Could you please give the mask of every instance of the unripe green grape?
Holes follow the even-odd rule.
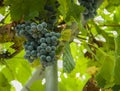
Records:
[[[47,60],[48,62],[51,61],[52,61],[52,60],[51,56],[47,56],[46,58],[46,62]]]

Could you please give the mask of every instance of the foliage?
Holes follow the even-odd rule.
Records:
[[[72,91],[74,90],[79,91],[83,91],[89,87],[89,83],[94,85],[94,88],[105,90],[110,89],[113,91],[120,91],[120,58],[119,60],[120,52],[120,47],[119,49],[120,43],[120,17],[119,19],[120,11],[120,0],[96,0],[96,6],[97,12],[94,18],[89,18],[84,20],[84,15],[86,8],[85,6],[80,4],[77,0],[0,0],[0,14],[4,16],[0,23],[0,91],[15,91],[11,83],[14,79],[18,81],[24,86],[30,77],[32,77],[32,74],[38,65],[41,65],[37,59],[32,63],[28,63],[28,61],[24,59],[25,50],[23,48],[22,43],[27,40],[25,38],[16,36],[16,32],[14,28],[16,25],[25,23],[25,21],[30,21],[38,23],[47,22],[48,26],[48,31],[52,31],[61,33],[61,37],[59,40],[59,44],[55,47],[57,48],[56,53],[56,58],[58,59],[58,63],[62,63],[63,65],[58,64],[58,75],[59,85],[58,87],[60,91]],[[44,78],[38,80],[32,83],[33,84],[29,87],[30,91],[34,91],[38,90],[43,91],[45,87]],[[89,82],[92,77],[92,83]],[[95,0],[91,0],[94,2]],[[92,7],[91,5],[89,9]],[[49,79],[49,74],[48,77]]]

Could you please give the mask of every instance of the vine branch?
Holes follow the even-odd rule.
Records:
[[[35,71],[34,70],[33,74],[29,79],[24,86],[21,91],[29,91],[30,87],[32,84],[32,83],[36,81],[36,80],[43,79],[45,72],[44,70],[46,70],[40,66],[38,67],[37,67]]]

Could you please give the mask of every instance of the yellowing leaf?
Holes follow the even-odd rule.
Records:
[[[88,68],[87,71],[88,74],[93,75],[97,72],[98,68],[96,66],[92,66]]]
[[[31,64],[32,67],[38,67],[36,66],[40,65],[40,61],[38,60],[34,60]]]
[[[65,41],[69,41],[71,37],[71,33],[72,35],[71,30],[72,29],[64,29],[66,30],[62,31],[61,35],[61,39]]]

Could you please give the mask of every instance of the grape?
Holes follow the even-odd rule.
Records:
[[[32,34],[33,39],[34,38],[37,38],[38,36],[38,35],[34,33],[35,34]]]
[[[37,25],[34,21],[33,23],[32,21],[31,26],[37,26]]]
[[[26,26],[25,29],[27,31],[31,29],[31,27],[30,26]]]
[[[47,46],[46,49],[47,52],[50,52],[51,51],[51,47],[49,46]]]
[[[42,34],[46,34],[47,33],[47,29],[44,28],[41,32]]]
[[[47,36],[46,41],[48,44],[51,43],[51,39],[52,38],[48,37]]]
[[[29,50],[33,50],[33,46],[30,45],[26,48]]]
[[[30,62],[33,62],[35,59],[40,58],[40,62],[41,61],[46,64],[49,62],[49,63],[53,63],[53,62],[55,58],[55,53],[56,47],[58,43],[58,38],[60,38],[60,33],[58,33],[51,31],[53,32],[48,31],[47,27],[49,26],[47,25],[50,25],[45,22],[40,23],[42,24],[37,24],[33,22],[31,23],[32,22],[26,23],[26,22],[23,24],[19,24],[15,27],[16,31],[17,34],[21,36],[21,35],[25,37],[26,39],[26,41],[24,43],[24,48],[26,53],[24,57]],[[52,19],[55,17],[51,17]]]
[[[47,23],[46,22],[42,22],[42,26],[46,28],[47,27]]]
[[[54,32],[50,32],[50,35],[53,36],[57,33]]]
[[[44,30],[43,29],[43,28],[42,24],[38,24],[37,27],[38,31]]]
[[[47,44],[46,43],[42,43],[40,46],[42,47],[40,48],[46,48],[47,46]]]
[[[31,55],[30,50],[26,50],[26,55],[29,56]]]
[[[50,37],[50,33],[46,33],[45,36],[46,37]]]
[[[41,49],[40,52],[41,55],[45,55],[46,53],[45,49]]]
[[[51,40],[55,42],[56,40],[57,42],[57,37],[56,36],[52,36],[51,39]]]
[[[25,28],[25,24],[21,24],[21,28]]]
[[[37,53],[36,50],[32,50],[31,53],[32,56],[36,56]]]
[[[47,56],[46,59],[46,61],[51,61],[52,60],[51,56]]]
[[[55,51],[52,51],[48,54],[52,57],[56,56],[55,55]]]
[[[84,19],[87,20],[94,17],[96,14],[97,5],[97,1],[95,0],[88,0],[90,1],[86,0],[78,0],[80,4],[81,5],[85,7],[85,10],[83,14],[84,15]]]
[[[61,36],[61,34],[59,33],[57,33],[55,34],[57,38],[60,38]]]
[[[46,41],[46,39],[45,38],[41,38],[40,41],[40,43],[45,43]]]
[[[37,49],[37,51],[40,51],[41,47],[42,46],[38,46]]]
[[[37,53],[37,57],[40,57],[42,55],[39,53]]]
[[[51,46],[52,51],[53,50],[56,50],[56,47],[55,46]]]
[[[41,61],[46,61],[46,56],[45,55],[41,55],[40,58]]]
[[[24,30],[20,30],[19,33],[20,36],[24,34]]]
[[[34,46],[36,44],[33,40],[31,43],[30,41],[30,45]]]

